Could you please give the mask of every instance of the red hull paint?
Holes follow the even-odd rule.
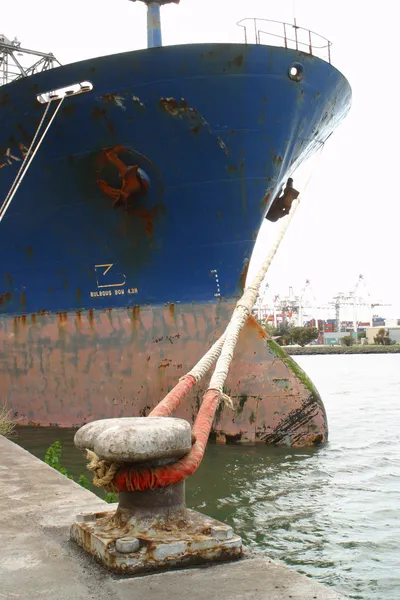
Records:
[[[2,398],[7,400],[21,424],[80,426],[86,422],[103,418],[147,415],[184,374],[189,371],[225,329],[234,304],[222,301],[216,304],[192,305],[170,305],[163,307],[138,307],[102,311],[6,318],[0,321],[0,387]],[[218,411],[213,428],[218,441],[264,442],[293,445],[310,445],[327,441],[326,413],[317,392],[312,392],[268,346],[266,334],[251,317],[240,336],[225,389],[234,401],[235,411],[225,407]],[[192,423],[208,383],[207,379],[193,390],[176,414]]]

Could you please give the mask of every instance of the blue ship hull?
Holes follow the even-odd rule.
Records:
[[[198,358],[224,327],[243,288],[247,268],[260,226],[277,192],[302,161],[322,145],[349,110],[351,93],[347,80],[328,63],[298,51],[259,45],[206,44],[157,48],[84,61],[16,81],[0,89],[0,188],[3,198],[14,181],[21,160],[34,135],[44,111],[36,95],[87,80],[94,86],[90,93],[66,98],[1,224],[0,310],[2,317],[0,384],[2,395],[25,421],[79,425],[90,417],[131,413],[153,405]],[[149,192],[126,206],[115,206],[105,186],[117,189],[121,186],[120,174],[108,155],[113,151],[127,167],[136,164],[149,176]],[[257,372],[251,359],[231,383],[239,395],[250,395],[239,384]],[[80,361],[93,350],[103,366],[84,368]],[[181,366],[157,380],[160,367],[158,360]],[[258,364],[272,360],[264,339],[256,358]],[[287,72],[294,62],[304,69],[301,81],[292,80]],[[153,372],[144,376],[142,359],[152,363],[156,346],[159,354]],[[268,399],[268,381],[263,381],[251,396]],[[138,334],[135,320],[140,313],[150,316]],[[235,418],[229,414],[220,429],[225,432]],[[95,384],[101,371],[105,373],[102,387]],[[122,373],[117,360],[129,362]],[[103,368],[112,355],[112,367]],[[260,338],[260,331],[246,335]],[[59,383],[48,389],[50,379]],[[65,364],[73,370],[66,376]],[[107,402],[102,398],[108,385]],[[188,319],[196,322],[192,331]]]

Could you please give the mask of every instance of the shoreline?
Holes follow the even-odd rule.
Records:
[[[280,347],[289,355],[321,355],[344,354],[395,354],[400,353],[400,344],[390,346],[376,345],[339,346],[323,346],[321,345],[300,347],[294,346]]]

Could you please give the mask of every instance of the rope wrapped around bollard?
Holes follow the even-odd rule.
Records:
[[[180,460],[174,463],[157,467],[128,467],[100,460],[93,451],[87,450],[87,458],[91,461],[87,468],[93,472],[93,484],[98,487],[103,487],[109,492],[132,491],[141,491],[168,486],[183,480],[195,472],[200,464],[204,454],[215,413],[221,399],[221,393],[216,390],[207,390],[192,429],[193,446],[190,452]]]
[[[116,472],[113,482],[113,487],[119,491],[142,491],[155,488],[168,486],[179,482],[193,474],[197,469],[203,458],[208,439],[215,413],[220,401],[220,393],[216,390],[208,390],[205,396],[192,429],[192,432],[196,438],[191,450],[187,455],[177,462],[163,466],[151,468],[138,468],[132,467],[126,468],[122,468]]]
[[[87,459],[91,462],[87,465],[87,469],[93,472],[93,484],[97,487],[103,487],[111,491],[115,491],[111,485],[116,473],[121,466],[117,463],[107,463],[106,461],[99,459],[95,452],[87,449],[86,452]]]

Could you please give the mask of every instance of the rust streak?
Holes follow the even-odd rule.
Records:
[[[6,292],[8,293],[1,294],[0,297],[0,304],[1,306],[4,302],[8,302],[11,301],[12,295],[10,292]]]
[[[57,313],[57,318],[58,324],[62,326],[67,322],[68,318],[67,312],[61,312]]]
[[[239,278],[239,284],[241,289],[244,290],[246,279],[249,267],[249,259],[245,259],[245,263]]]
[[[243,54],[239,54],[239,55],[235,57],[235,58],[228,62],[229,67],[231,67],[233,66],[239,69],[241,69],[243,65],[244,61],[244,57]]]
[[[100,109],[99,107],[94,107],[92,111],[92,116],[96,118],[101,117],[106,117],[107,113],[105,108]]]

